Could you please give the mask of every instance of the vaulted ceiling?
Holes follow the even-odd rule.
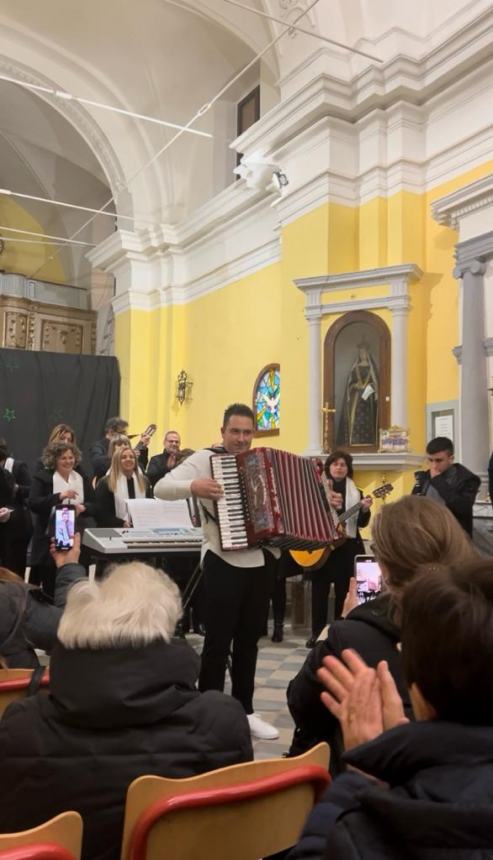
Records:
[[[134,119],[0,79],[0,186],[18,192],[65,201],[98,209],[113,197],[108,210],[128,213],[156,222],[177,222],[232,181],[235,155],[228,146],[236,134],[235,103],[261,80],[263,114],[282,97],[284,82],[307,56],[322,49],[331,51],[334,76],[350,78],[372,61],[328,46],[326,42],[301,33],[285,35],[258,59],[258,55],[286,29],[283,25],[239,7],[228,0],[139,0],[139,4],[118,0],[88,0],[84,2],[17,0],[4,6],[0,20],[0,75],[182,125],[186,124],[204,106],[214,102],[192,126],[212,135],[208,138],[184,133],[175,139],[176,130]],[[416,0],[412,5],[393,0],[261,0],[244,0],[244,5],[290,24],[305,10],[309,11],[298,23],[311,33],[322,35],[374,53],[385,61],[400,52],[418,56],[439,43],[445,31],[456,28],[489,4],[482,0],[466,3],[459,0]],[[47,234],[70,236],[88,219],[87,213],[64,210],[31,201],[19,201]],[[85,240],[96,243],[115,228],[111,219],[96,219],[81,234]],[[83,252],[64,252],[67,278],[84,280]]]

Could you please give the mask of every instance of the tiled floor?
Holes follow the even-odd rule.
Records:
[[[291,635],[289,627],[285,631],[285,640],[281,643],[272,643],[269,638],[263,638],[259,644],[259,653],[257,665],[254,708],[263,718],[277,727],[280,733],[279,739],[272,741],[254,741],[255,758],[267,758],[281,755],[289,749],[293,730],[293,722],[286,704],[286,689],[289,682],[303,664],[308,652],[305,646],[306,634],[302,637]],[[200,650],[202,639],[192,634],[189,638],[192,645]],[[229,692],[229,680],[227,680],[225,692]]]

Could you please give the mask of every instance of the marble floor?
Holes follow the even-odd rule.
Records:
[[[278,728],[280,735],[279,739],[272,741],[253,740],[255,757],[260,759],[280,756],[289,749],[294,725],[286,704],[286,689],[289,682],[297,673],[304,661],[308,652],[305,646],[306,636],[291,635],[289,625],[285,630],[285,637],[283,643],[273,643],[266,637],[260,640],[256,676],[254,708],[263,718]],[[186,638],[200,652],[202,639],[192,634]],[[229,692],[229,680],[224,691]]]

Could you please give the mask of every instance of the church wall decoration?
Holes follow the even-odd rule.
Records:
[[[255,436],[279,435],[280,430],[280,365],[276,363],[271,363],[262,368],[256,379],[253,390],[253,410],[255,418]]]

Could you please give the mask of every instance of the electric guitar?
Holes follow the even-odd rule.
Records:
[[[290,554],[295,561],[302,567],[306,569],[315,570],[319,569],[326,561],[334,549],[340,546],[347,538],[344,523],[358,512],[362,506],[363,498],[359,502],[352,506],[339,516],[332,508],[332,515],[337,521],[337,534],[333,541],[325,547],[309,551],[305,550],[289,550]],[[393,484],[387,483],[376,488],[370,495],[374,497],[383,499],[393,491]]]

